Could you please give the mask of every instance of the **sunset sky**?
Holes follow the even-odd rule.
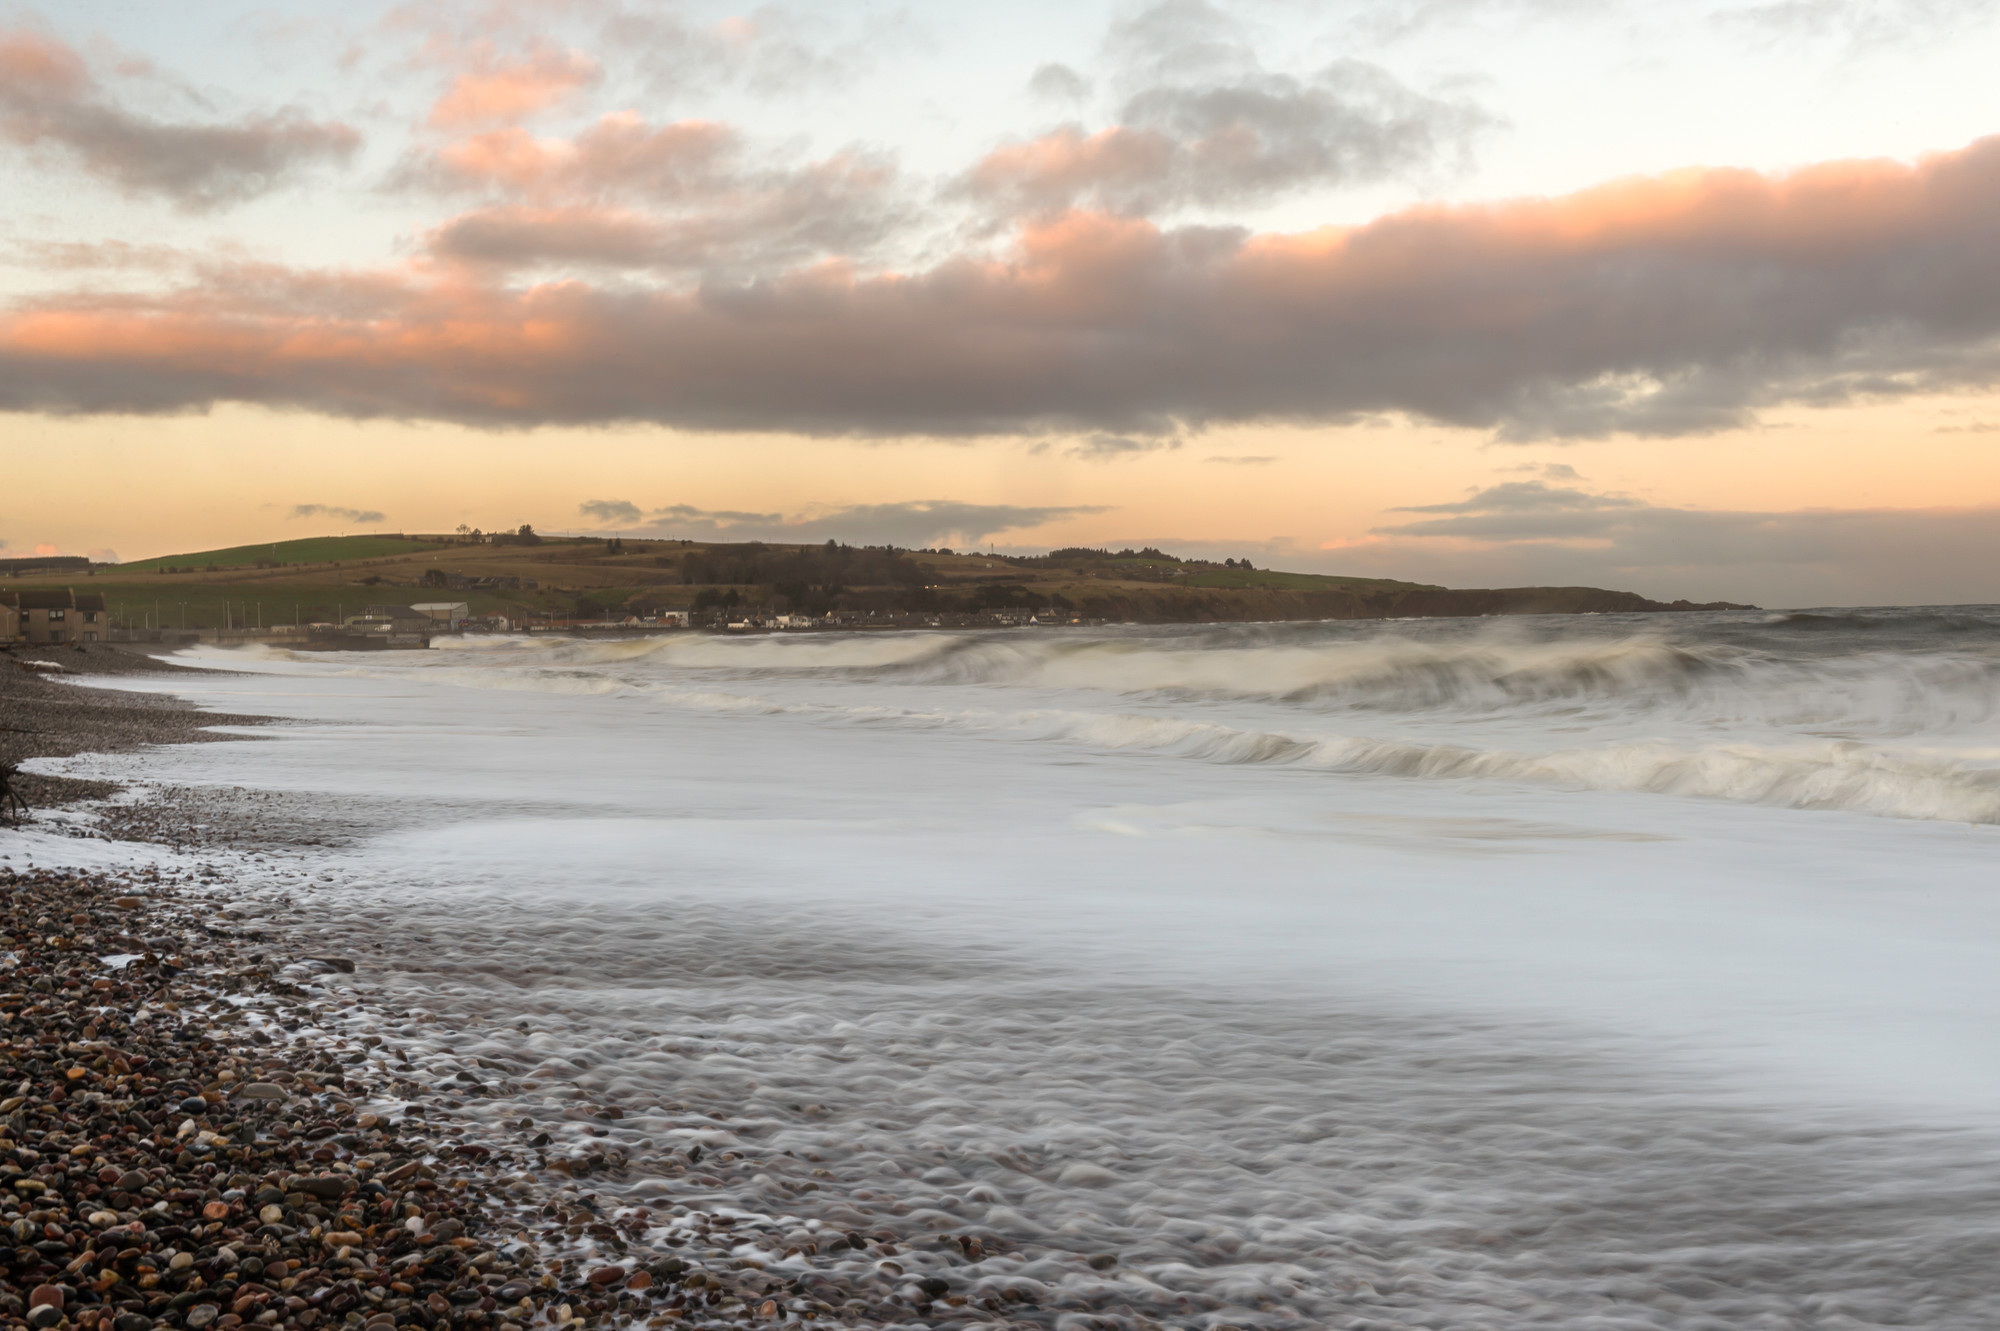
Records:
[[[2000,600],[2000,6],[1939,0],[1413,0],[757,6],[601,0],[154,5],[0,5],[0,547],[127,557],[331,532],[482,527],[1009,548],[1154,543],[1179,553],[1476,586],[1560,582],[1783,605]]]

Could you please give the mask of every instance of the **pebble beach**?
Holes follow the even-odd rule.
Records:
[[[998,1310],[1032,1297],[993,1293],[976,1306],[943,1271],[978,1259],[994,1244],[975,1235],[940,1236],[914,1257],[894,1233],[746,1214],[737,1209],[624,1204],[599,1192],[635,1174],[630,1148],[608,1138],[626,1114],[615,1102],[568,1091],[560,1123],[455,1112],[481,1100],[550,1089],[449,1063],[443,1072],[411,1061],[424,1041],[374,1033],[387,1027],[436,1019],[370,1007],[353,957],[328,953],[352,922],[300,916],[295,928],[253,903],[247,921],[217,851],[258,843],[259,808],[225,792],[180,790],[117,803],[114,783],[28,775],[19,784],[41,812],[25,826],[0,824],[0,1054],[8,1098],[0,1102],[0,1172],[7,1176],[5,1226],[14,1246],[0,1277],[0,1322],[39,1331],[149,1331],[150,1328],[732,1326],[802,1320],[845,1326],[1005,1324]],[[203,712],[149,694],[78,689],[66,676],[171,670],[173,666],[109,649],[45,653],[0,661],[8,759],[217,739],[212,726],[254,726],[259,718]],[[52,828],[115,858],[133,848],[132,866],[92,869],[34,867],[23,830]],[[650,1151],[637,1172],[685,1176],[698,1191],[705,1178],[699,1140],[679,1152]],[[340,835],[338,821],[281,827],[270,840],[296,856]],[[707,1153],[706,1167],[734,1172],[748,1164],[739,1150]],[[801,1192],[819,1186],[799,1159],[759,1167],[791,1166]],[[721,1125],[681,1106],[708,1131]]]

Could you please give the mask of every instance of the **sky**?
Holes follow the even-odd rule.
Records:
[[[1472,586],[1566,583],[1775,605],[2000,602],[2000,108],[1991,93],[2000,8],[1951,0],[1408,0],[745,6],[624,0],[469,0],[0,4],[0,552],[136,557],[338,531],[488,528],[1015,549],[1152,544],[1186,555]]]

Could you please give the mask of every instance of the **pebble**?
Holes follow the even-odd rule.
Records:
[[[543,1268],[525,1244],[502,1256],[494,1224],[461,1184],[473,1166],[446,1162],[433,1143],[381,1120],[363,1130],[347,1098],[346,1081],[307,1046],[286,1052],[230,1042],[206,1014],[227,1015],[221,992],[279,982],[186,967],[127,936],[115,884],[86,875],[0,869],[0,942],[18,959],[0,991],[0,1079],[16,1091],[0,1104],[0,1217],[14,1243],[0,1272],[0,1325],[44,1331],[205,1331],[250,1323],[292,1331],[349,1323],[443,1331],[499,1326],[494,1291],[505,1285],[531,1318],[568,1294],[569,1282]],[[92,951],[138,951],[142,959],[101,979]],[[289,1110],[292,1094],[248,1094],[254,1088],[279,1086],[311,1090]],[[251,1075],[232,1100],[221,1089]]]

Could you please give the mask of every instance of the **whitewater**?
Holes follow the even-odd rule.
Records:
[[[38,763],[47,770],[311,807],[329,847],[239,857],[248,914],[331,904],[376,978],[366,1028],[421,1065],[505,1067],[537,1089],[464,1107],[499,1122],[578,1092],[626,1106],[608,1132],[633,1157],[698,1141],[721,1158],[703,1200],[801,1237],[828,1227],[987,1238],[972,1292],[1008,1301],[985,1321],[1047,1327],[1963,1328],[2000,1326],[2000,610],[1975,608],[935,633],[452,638],[423,653],[190,649],[201,674],[95,681],[283,719],[234,743]],[[754,1162],[780,1156],[819,1167],[815,1191],[782,1188]],[[640,1171],[601,1193],[664,1202],[669,1185]]]

